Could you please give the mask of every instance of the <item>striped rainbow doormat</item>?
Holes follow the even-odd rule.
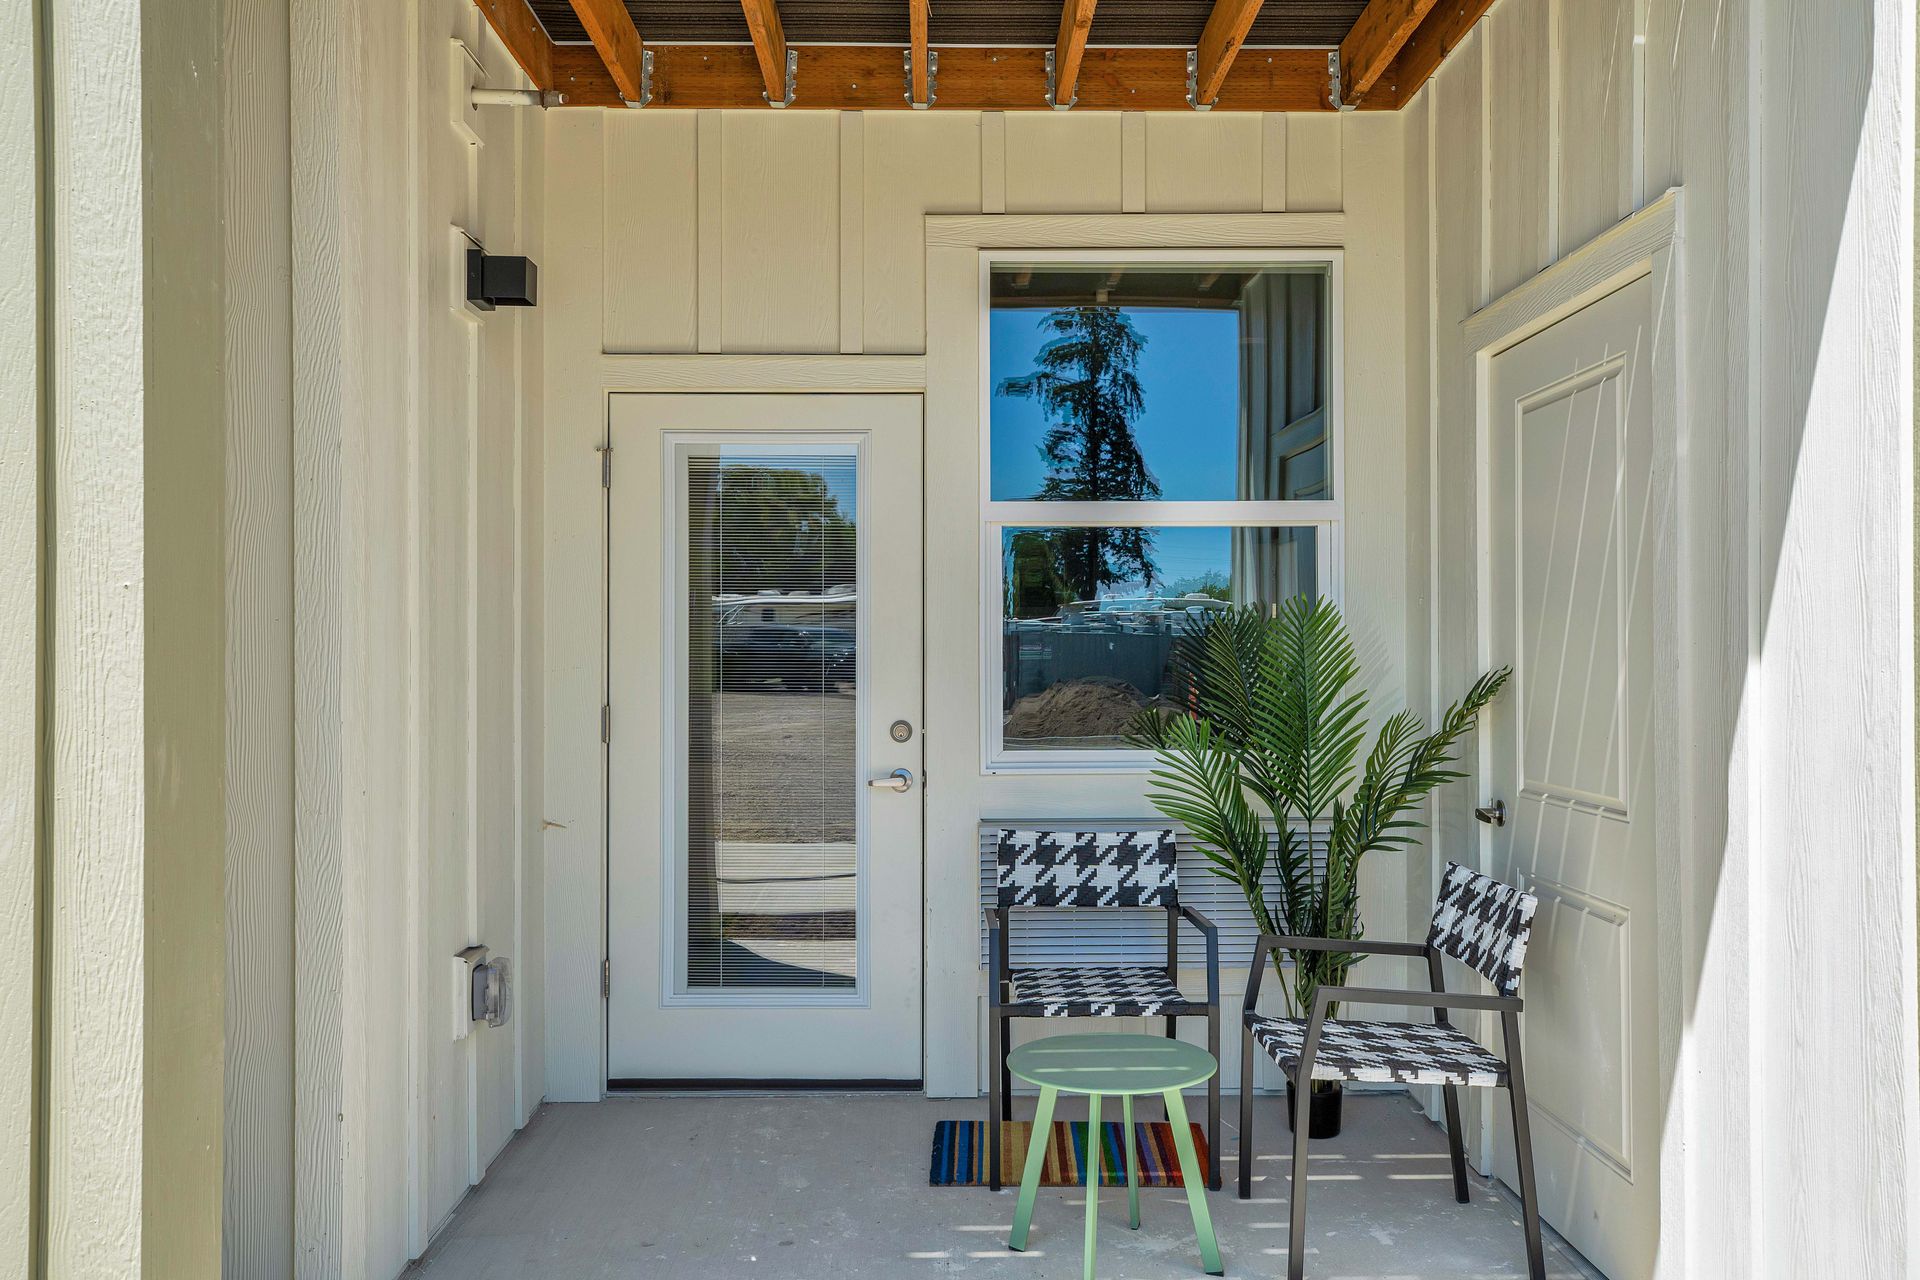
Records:
[[[986,1175],[986,1122],[975,1120],[944,1120],[936,1122],[932,1139],[930,1186],[982,1186],[991,1183]],[[1086,1121],[1054,1121],[1044,1160],[1040,1185],[1051,1187],[1083,1185],[1086,1165]],[[1167,1121],[1136,1122],[1141,1186],[1183,1186],[1171,1125]],[[1031,1133],[1031,1121],[1005,1121],[1002,1128],[1001,1185],[1018,1187],[1024,1172]],[[1121,1122],[1102,1122],[1101,1185],[1124,1187],[1126,1179]],[[1197,1159],[1203,1169],[1208,1159],[1207,1139],[1201,1125],[1190,1124]]]

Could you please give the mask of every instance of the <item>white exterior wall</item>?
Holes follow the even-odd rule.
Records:
[[[543,1097],[538,829],[542,730],[539,610],[541,310],[504,309],[482,319],[465,309],[456,227],[495,251],[541,257],[542,127],[537,113],[501,108],[460,112],[463,40],[495,87],[525,83],[470,1],[231,0],[228,53],[237,70],[226,108],[228,259],[238,285],[228,316],[229,719],[228,1032],[227,1135],[239,1157],[226,1184],[225,1264],[230,1274],[385,1277],[399,1274]],[[516,1002],[511,1023],[453,1040],[451,957],[472,943],[511,958]]]
[[[1406,201],[1402,117],[1167,113],[845,113],[742,111],[548,112],[547,540],[548,828],[546,850],[549,1090],[554,1099],[595,1100],[604,1088],[601,983],[605,843],[600,723],[604,662],[604,547],[598,455],[608,389],[929,390],[927,745],[926,1081],[932,1094],[973,1096],[979,1085],[977,822],[998,817],[1150,817],[1141,775],[983,776],[979,751],[977,387],[941,364],[960,348],[930,349],[925,214],[1342,213],[1346,232],[1346,595],[1377,717],[1405,705],[1412,626],[1407,595],[1403,357]],[[1425,855],[1377,855],[1367,864],[1366,911],[1378,936],[1400,937],[1411,880],[1426,894]],[[946,329],[975,343],[977,305]]]
[[[220,317],[223,295],[215,146],[222,62],[216,13],[167,1],[89,0],[60,6],[8,3],[0,114],[0,403],[0,740],[0,938],[0,1277],[204,1275],[218,1269],[221,1156],[222,590]]]
[[[223,1273],[284,1277],[291,1267],[293,1244],[294,955],[293,950],[293,682],[291,289],[288,6],[278,0],[232,0],[229,6],[222,144],[231,180],[222,183],[228,287],[224,340],[227,369],[227,690],[226,1051]]]
[[[1675,524],[1681,580],[1672,584],[1679,704],[1662,711],[1680,735],[1689,841],[1662,851],[1663,882],[1676,897],[1684,945],[1662,959],[1662,982],[1682,1014],[1663,1049],[1662,1274],[1680,1276],[1910,1275],[1914,1266],[1915,1106],[1912,441],[1912,7],[1889,0],[1699,6],[1676,0],[1501,0],[1408,108],[1409,301],[1416,325],[1408,387],[1415,463],[1412,560],[1431,576],[1433,699],[1468,675],[1476,650],[1474,381],[1461,321],[1674,185],[1682,188],[1677,313],[1681,441]],[[1441,842],[1467,839],[1471,787],[1441,800]]]
[[[0,846],[15,852],[0,861],[0,1005],[0,1278],[29,1280],[34,1236],[33,1167],[38,862],[39,750],[36,731],[41,698],[39,597],[41,587],[39,493],[43,451],[39,255],[34,229],[37,220],[40,152],[36,115],[38,90],[33,43],[21,39],[0,45]],[[10,0],[0,7],[0,28],[28,30],[35,14],[33,0]]]

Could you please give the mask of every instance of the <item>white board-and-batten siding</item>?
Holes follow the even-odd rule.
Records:
[[[1677,387],[1679,429],[1668,581],[1652,584],[1676,696],[1661,708],[1659,734],[1671,742],[1682,838],[1662,847],[1660,928],[1679,942],[1661,955],[1661,1139],[1659,1276],[1910,1274],[1915,1143],[1912,443],[1913,11],[1895,0],[1701,6],[1679,0],[1500,0],[1407,108],[1415,350],[1409,428],[1424,519],[1410,520],[1411,556],[1431,582],[1431,643],[1422,657],[1429,707],[1442,703],[1482,653],[1477,612],[1475,368],[1466,333],[1475,314],[1677,187],[1674,288],[1655,299],[1657,376]],[[1470,831],[1470,786],[1439,802],[1437,846]],[[1813,1095],[1847,1098],[1844,1108],[1805,1108]]]
[[[1029,244],[1033,216],[1140,216],[1138,248],[1209,245],[1206,216],[1280,213],[1318,216],[1307,244],[1345,247],[1347,332],[1370,335],[1346,373],[1350,429],[1347,591],[1361,599],[1376,706],[1396,707],[1406,691],[1403,379],[1405,201],[1401,125],[1398,116],[1153,113],[827,113],[704,110],[695,112],[548,112],[547,407],[547,873],[549,1090],[554,1099],[597,1099],[603,1090],[600,971],[605,856],[598,730],[606,643],[600,621],[604,531],[596,491],[610,390],[928,390],[929,472],[928,529],[975,527],[978,477],[948,425],[974,410],[941,404],[928,344],[930,216],[1005,216],[1016,243]],[[948,585],[928,606],[930,680],[953,693],[928,702],[929,768],[942,778],[942,813],[928,815],[926,1071],[930,1093],[971,1094],[978,1086],[977,823],[1012,811],[1127,820],[1150,818],[1141,776],[1014,778],[979,773],[976,712],[957,725],[955,707],[976,705],[978,632],[972,552],[933,552],[928,578]],[[1369,877],[1384,935],[1427,908],[1405,903],[1406,866],[1426,862],[1418,855],[1382,861]],[[938,232],[956,247],[981,230],[966,217]],[[614,469],[653,465],[648,458],[620,458]],[[1125,234],[1104,221],[1097,244]],[[941,757],[940,740],[972,763]]]
[[[1171,115],[1140,113],[852,113],[707,111],[613,113],[590,119],[555,118],[556,137],[584,133],[581,160],[600,172],[601,199],[593,200],[573,169],[558,181],[601,212],[606,275],[600,338],[609,353],[921,354],[925,350],[922,219],[926,214],[1338,211],[1342,184],[1342,122],[1333,116]]]
[[[230,816],[247,864],[229,883],[232,964],[289,947],[294,974],[289,1029],[271,959],[236,991],[229,1059],[229,1140],[275,1131],[291,1135],[291,1193],[264,1140],[240,1167],[261,1166],[256,1180],[228,1182],[228,1270],[251,1275],[398,1275],[542,1099],[538,802],[541,763],[539,507],[542,311],[506,308],[482,318],[463,307],[463,232],[496,253],[543,255],[542,125],[537,113],[460,106],[468,77],[501,87],[525,82],[471,0],[295,0],[284,36],[250,0],[235,6],[234,42],[289,40],[291,299],[274,297],[270,271],[249,285],[262,308],[291,307],[291,456],[269,441],[271,414],[251,417],[228,455],[235,501],[292,490],[292,521],[268,522],[248,510],[254,543],[235,565],[230,604],[256,646],[228,672],[233,721],[242,732],[231,767],[251,802]],[[451,957],[473,943],[510,958],[520,997],[508,1025],[452,1036]],[[274,600],[291,596],[291,716],[276,713]],[[292,849],[275,790],[254,780],[291,746]],[[273,393],[271,322],[249,336],[254,394]],[[240,250],[270,254],[273,220],[260,217],[236,232]],[[295,1064],[290,1099],[268,1076],[285,1053]],[[258,90],[272,83],[272,59],[250,45]],[[269,185],[265,169],[246,169],[230,180]]]

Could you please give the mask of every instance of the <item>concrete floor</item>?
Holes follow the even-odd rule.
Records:
[[[939,1118],[976,1116],[983,1106],[894,1095],[621,1098],[594,1105],[547,1105],[508,1147],[408,1275],[408,1280],[606,1280],[618,1277],[768,1277],[777,1280],[852,1280],[960,1274],[1028,1279],[1080,1277],[1084,1200],[1079,1188],[1042,1189],[1027,1253],[1005,1249],[1016,1193],[927,1186],[932,1125]],[[1525,1276],[1524,1250],[1515,1197],[1476,1177],[1470,1206],[1453,1202],[1443,1136],[1403,1095],[1350,1096],[1343,1136],[1314,1146],[1308,1277],[1409,1279]],[[1276,1101],[1263,1098],[1253,1200],[1237,1200],[1228,1159],[1227,1188],[1209,1198],[1228,1277],[1284,1276],[1288,1232],[1283,1113]],[[1102,1192],[1098,1274],[1105,1280],[1144,1280],[1201,1275],[1183,1191],[1145,1189],[1139,1232],[1126,1227],[1124,1188]],[[1548,1272],[1558,1280],[1593,1280],[1595,1273],[1550,1235]],[[1226,1155],[1236,1155],[1235,1100],[1227,1098]]]

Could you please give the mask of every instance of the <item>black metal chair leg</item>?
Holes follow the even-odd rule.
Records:
[[[1003,1119],[1009,1120],[1013,1119],[1013,1091],[1011,1073],[1006,1064],[1006,1056],[1011,1050],[1011,1018],[1003,1018],[1001,1022],[1000,1067],[1002,1106]]]
[[[1308,1146],[1311,1120],[1310,1111],[1312,1091],[1308,1071],[1303,1067],[1298,1073],[1295,1090],[1293,1158],[1290,1179],[1290,1232],[1288,1242],[1288,1280],[1304,1280],[1306,1198],[1308,1187]]]
[[[1216,1004],[1208,1009],[1208,1050],[1216,1064],[1216,1069],[1208,1083],[1208,1104],[1207,1133],[1209,1146],[1208,1167],[1208,1185],[1210,1190],[1217,1191],[1222,1188],[1221,1157],[1221,1072],[1218,1066],[1220,1059],[1220,1037],[1219,1010]]]
[[[1001,1190],[1001,1132],[1006,1106],[1010,1099],[1004,1088],[1006,1074],[1004,1034],[1007,1021],[989,1010],[989,1094],[987,1152],[989,1182],[992,1190]]]
[[[1253,1109],[1254,1041],[1250,1030],[1242,1027],[1242,1040],[1241,1068],[1239,1080],[1240,1097],[1239,1154],[1239,1199],[1246,1200],[1250,1198],[1253,1133]]]
[[[1512,1112],[1516,1160],[1520,1178],[1529,1273],[1531,1280],[1546,1280],[1537,1189],[1535,1178],[1517,1013],[1505,1012],[1503,1016],[1503,1030],[1509,1070],[1509,1093]]]
[[[1451,1083],[1443,1086],[1445,1114],[1456,1201],[1462,1205],[1470,1202],[1462,1133],[1462,1124],[1457,1086]]]

